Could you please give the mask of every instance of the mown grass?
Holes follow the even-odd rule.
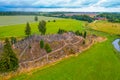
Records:
[[[97,21],[95,22],[94,22],[88,25],[90,26],[90,27],[96,30],[98,30],[106,32],[110,34],[120,34],[120,23],[113,23],[105,21]]]
[[[70,19],[59,19],[61,20],[56,20],[56,22],[50,21],[52,22],[47,22],[47,26],[46,24],[47,28],[47,30],[46,34],[52,34],[57,33],[58,29],[60,28],[68,31],[73,30],[71,31],[80,30],[82,31],[84,28],[83,29],[84,22]],[[18,37],[24,37],[25,35],[25,30],[26,24],[19,24],[17,25],[13,25],[0,27],[0,38],[11,37],[11,36]],[[40,34],[40,32],[38,30],[38,23],[40,22],[34,22],[30,23],[30,24],[32,32],[32,34]]]

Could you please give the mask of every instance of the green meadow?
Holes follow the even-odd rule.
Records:
[[[55,21],[54,23],[52,19],[49,23],[48,21],[46,27],[47,27],[47,31],[46,34],[50,34],[57,33],[58,29],[61,28],[59,29],[64,29],[68,31],[73,30],[71,31],[80,30],[82,31],[84,28],[83,29],[84,22],[70,19],[58,19],[57,21],[56,19],[56,23]],[[0,38],[10,37],[14,36],[15,37],[24,37],[25,35],[25,30],[26,24],[18,24],[16,25],[1,26],[0,29]],[[38,26],[39,22],[32,22],[30,23],[32,34],[40,34],[38,30]]]

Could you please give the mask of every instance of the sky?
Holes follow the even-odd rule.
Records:
[[[62,12],[60,11],[65,12],[120,12],[120,0],[0,0],[0,11],[28,11],[32,12],[30,11],[41,12],[39,11],[46,12],[55,12],[53,11],[57,12],[56,11]]]

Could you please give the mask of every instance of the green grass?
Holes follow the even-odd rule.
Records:
[[[18,24],[22,24],[28,22],[35,22],[34,19],[35,16],[0,16],[0,26],[13,25]],[[60,18],[49,17],[39,16],[38,17],[39,22],[41,20],[54,20],[55,18],[55,20]]]
[[[94,24],[94,22],[88,25],[90,26],[90,27],[96,30],[98,30],[106,32],[112,34],[120,34],[120,23],[113,23],[105,21],[96,21]]]
[[[10,79],[13,80],[120,80],[120,59],[118,54],[119,53],[115,51],[112,45],[112,41],[116,38],[117,38],[117,36],[106,34],[107,33],[98,32],[98,35],[103,35],[107,37],[108,39],[108,40],[102,43],[98,43],[93,46],[88,50],[80,54],[79,56],[75,57],[71,57],[67,59],[60,61],[58,64],[42,69],[31,72],[31,74],[25,73],[20,75]]]
[[[81,30],[82,32],[84,23],[85,22],[69,19],[59,19],[61,20],[56,20],[56,22],[47,22],[47,30],[46,34],[52,34],[57,33],[57,32],[59,28],[64,29],[68,31],[71,30],[75,31],[76,30]],[[11,36],[20,37],[24,37],[25,36],[25,32],[24,34],[26,24],[20,24],[16,25],[13,25],[0,27],[0,38],[11,37]],[[30,23],[30,24],[32,32],[32,34],[39,34],[38,27],[38,22],[34,22]]]

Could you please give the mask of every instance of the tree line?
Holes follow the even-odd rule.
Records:
[[[94,18],[91,17],[87,15],[77,15],[67,16],[63,14],[62,14],[58,16],[49,15],[50,17],[54,17],[65,18],[69,18],[79,20],[86,21],[90,22],[89,23],[94,21]],[[48,15],[47,14],[47,16],[48,16]]]
[[[0,12],[1,17],[2,16],[4,16],[9,15],[7,16],[12,15],[40,15],[40,12],[17,12],[11,11],[13,12],[8,11],[10,12]]]
[[[115,22],[120,23],[120,13],[103,13],[96,16],[99,17],[103,17],[107,18],[109,22]]]

